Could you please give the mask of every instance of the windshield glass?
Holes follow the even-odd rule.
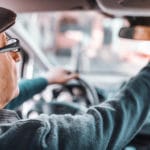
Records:
[[[81,73],[90,74],[106,73],[113,74],[128,75],[130,76],[137,72],[145,63],[149,59],[149,55],[147,49],[150,42],[143,42],[120,39],[118,36],[118,32],[121,26],[128,24],[124,19],[118,18],[109,18],[97,12],[90,11],[84,12],[79,11],[69,12],[49,12],[35,13],[19,14],[19,21],[27,32],[29,32],[30,36],[34,42],[39,48],[43,54],[47,57],[50,63],[55,66],[62,66]]]

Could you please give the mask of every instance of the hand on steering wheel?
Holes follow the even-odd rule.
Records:
[[[82,101],[84,101],[86,105],[86,107],[87,107],[101,103],[100,102],[100,101],[97,94],[96,89],[87,83],[87,82],[80,78],[78,78],[73,81],[67,82],[69,83],[64,84],[59,88],[54,89],[53,92],[53,99],[55,100],[59,99],[59,95],[63,92],[69,92],[70,94],[73,98],[73,100],[71,101],[79,103]]]
[[[62,84],[66,83],[70,80],[79,78],[79,75],[76,73],[74,73],[70,71],[60,68],[56,68],[56,69],[51,70],[45,75],[47,76],[45,76],[49,84]]]

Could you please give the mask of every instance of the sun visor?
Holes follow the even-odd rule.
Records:
[[[16,15],[13,11],[0,7],[0,33],[6,30],[7,29],[15,23]]]
[[[115,16],[150,16],[150,0],[96,0],[99,7],[103,12],[114,15]]]

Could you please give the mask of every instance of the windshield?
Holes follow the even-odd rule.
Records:
[[[148,59],[149,56],[143,54],[143,51],[147,48],[148,42],[143,43],[137,41],[125,40],[118,38],[118,32],[121,26],[128,24],[125,20],[120,18],[109,18],[97,12],[90,11],[84,12],[79,11],[69,12],[49,12],[35,13],[19,14],[19,21],[25,29],[30,35],[30,37],[39,48],[44,55],[48,58],[49,63],[55,66],[62,66],[81,73],[88,74],[117,74],[121,75],[130,76],[136,73],[145,63]]]

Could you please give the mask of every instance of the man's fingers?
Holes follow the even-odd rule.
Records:
[[[72,72],[67,70],[64,70],[66,74],[70,75],[71,73],[72,75]]]
[[[68,80],[79,78],[79,75],[77,74],[71,74],[68,76]]]

